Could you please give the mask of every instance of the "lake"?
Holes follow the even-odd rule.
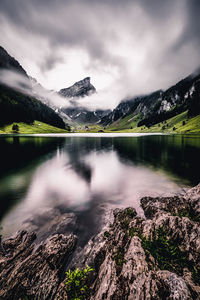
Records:
[[[83,245],[87,242],[90,237],[98,232],[107,219],[112,219],[112,209],[130,206],[135,207],[139,215],[143,215],[139,199],[144,196],[164,196],[182,193],[185,188],[196,185],[200,182],[199,162],[200,146],[200,137],[182,135],[138,134],[64,134],[62,135],[12,136],[0,136],[1,163],[0,176],[0,209],[1,233],[5,237],[10,235],[23,228],[38,232],[39,240],[43,239],[46,233],[65,233],[70,229],[80,237]],[[60,216],[64,216],[62,226],[57,226]]]

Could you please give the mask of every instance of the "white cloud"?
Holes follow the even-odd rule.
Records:
[[[1,30],[0,43],[18,60],[31,76],[36,78],[45,88],[58,90],[64,88],[89,75],[99,94],[90,99],[96,101],[95,105],[105,107],[113,107],[120,99],[130,95],[143,94],[162,88],[166,88],[190,73],[199,66],[199,56],[197,44],[199,38],[193,27],[192,14],[196,7],[192,5],[188,6],[186,0],[166,1],[152,0],[151,5],[149,1],[144,0],[140,1],[91,1],[87,0],[79,1],[48,1],[2,0],[0,4],[0,20]],[[188,38],[190,31],[192,39]],[[187,40],[183,33],[187,33]]]

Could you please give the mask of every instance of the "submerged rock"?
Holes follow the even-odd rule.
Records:
[[[95,269],[88,277],[86,281],[88,293],[80,299],[98,300],[103,299],[129,300],[152,299],[175,299],[179,300],[200,299],[200,209],[200,184],[181,197],[145,198],[141,199],[141,203],[146,219],[139,217],[134,208],[118,209],[114,211],[114,222],[95,237],[93,237],[83,249],[76,250],[70,264],[72,269],[79,268],[83,269],[88,265]],[[65,267],[75,249],[76,237],[72,235],[65,236],[61,234],[53,236],[36,248],[33,243],[36,238],[34,233],[21,232],[16,237],[5,240],[2,244],[4,250],[0,249],[0,299],[17,299],[27,296],[36,299],[71,299],[67,294],[65,274]]]

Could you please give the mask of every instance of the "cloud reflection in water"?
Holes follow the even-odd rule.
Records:
[[[75,213],[82,214],[82,218],[92,218],[101,222],[109,213],[111,208],[132,206],[135,207],[139,214],[142,214],[139,198],[149,195],[154,196],[167,195],[169,190],[172,193],[176,193],[180,189],[178,185],[170,180],[164,173],[159,173],[154,170],[142,165],[134,165],[134,163],[129,161],[122,161],[119,157],[117,152],[111,148],[102,150],[83,151],[77,150],[68,151],[68,146],[61,149],[58,149],[54,156],[41,164],[36,170],[33,175],[25,197],[17,204],[3,220],[3,226],[5,231],[12,232],[21,229],[23,222],[28,218],[33,217],[45,209],[53,208],[60,209],[64,212],[74,211]]]

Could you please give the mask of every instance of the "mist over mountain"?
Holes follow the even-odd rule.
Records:
[[[142,126],[144,125],[148,127],[164,121],[181,113],[188,110],[188,117],[193,117],[200,114],[200,71],[198,68],[197,70],[165,91],[161,90],[156,91],[148,95],[140,96],[127,99],[122,101],[112,112],[107,115],[101,120],[101,124],[105,126],[111,125],[111,124],[116,122],[116,129],[117,127],[117,122],[129,116],[130,122],[134,117],[138,116],[137,125]],[[128,123],[127,128],[128,130]]]
[[[94,94],[97,93],[96,88],[92,85],[90,81],[90,77],[87,77],[77,82],[73,85],[70,87],[62,89],[59,92],[60,95],[68,99],[70,99],[70,102],[71,106],[66,108],[62,107],[60,111],[61,111],[64,118],[64,113],[68,121],[74,122],[77,124],[91,124],[100,123],[102,118],[112,111],[111,110],[97,109],[93,110],[88,108],[88,107],[81,103],[83,98],[88,97],[89,97]]]
[[[23,122],[31,124],[36,120],[47,123],[54,126],[61,128],[65,128],[65,125],[62,119],[57,115],[53,109],[43,103],[39,100],[33,97],[32,93],[31,84],[30,80],[26,72],[19,63],[19,62],[9,55],[6,50],[0,47],[0,126],[14,122]]]
[[[131,120],[137,116],[137,126],[145,126],[149,127],[179,114],[187,110],[190,117],[200,114],[200,73],[199,68],[194,72],[165,91],[159,90],[149,94],[131,97],[123,99],[112,111],[108,109],[92,109],[87,106],[87,99],[91,104],[92,100],[95,108],[95,96],[98,92],[92,83],[89,76],[75,83],[71,86],[62,89],[58,92],[46,90],[37,80],[29,76],[17,60],[9,55],[6,50],[0,47],[0,70],[1,92],[1,124],[16,121],[24,121],[30,123],[36,120],[43,121],[56,126],[64,128],[64,122],[72,125],[85,124],[99,124],[103,126],[110,126],[117,123],[127,117]]]

